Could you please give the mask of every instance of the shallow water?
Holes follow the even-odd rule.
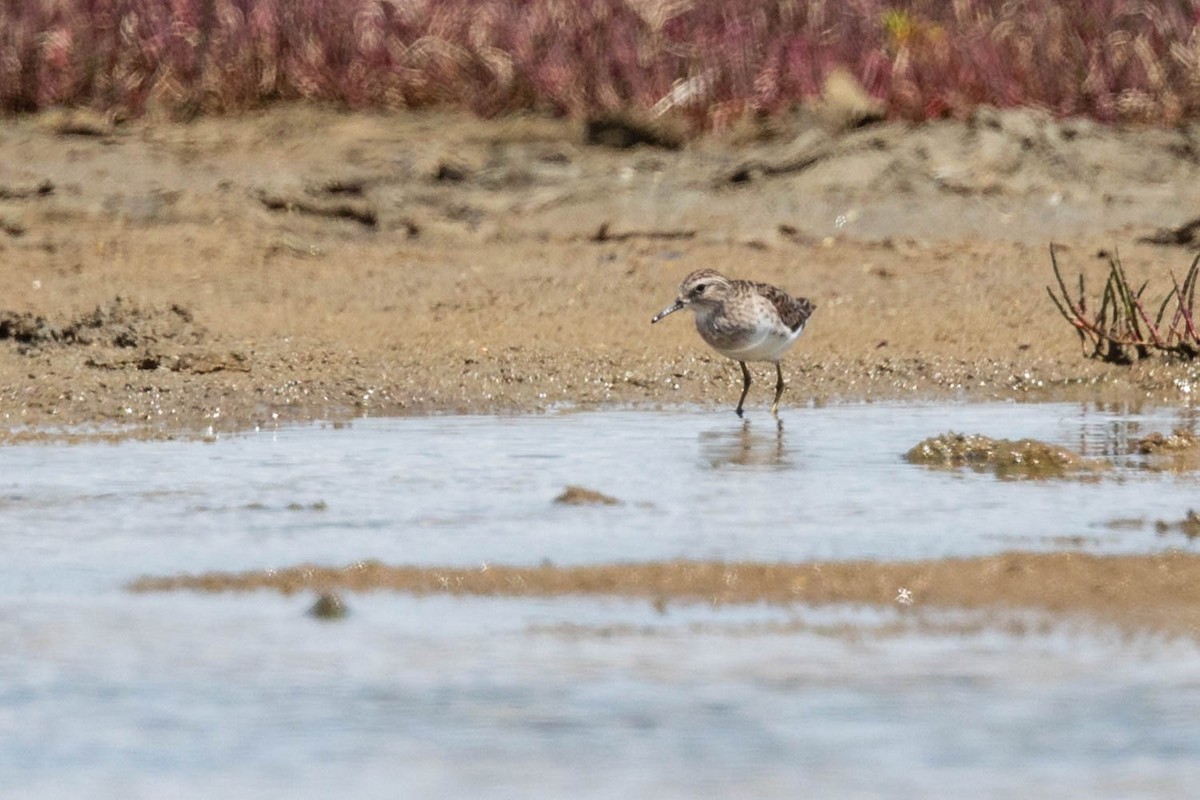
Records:
[[[310,426],[196,442],[0,448],[0,781],[4,797],[324,797],[556,797],[829,796],[1161,797],[1189,795],[1200,766],[1200,647],[1061,627],[1019,635],[992,628],[965,634],[834,635],[821,626],[887,623],[920,610],[653,607],[619,600],[350,596],[348,619],[324,624],[304,615],[312,597],[129,595],[121,587],[139,574],[378,560],[401,563],[448,564],[631,561],[678,557],[783,560],[928,557],[1078,546],[1093,552],[1136,552],[1192,546],[1181,534],[1156,534],[1154,519],[1180,519],[1196,499],[1197,478],[1146,471],[1134,458],[1098,481],[1001,481],[983,473],[937,471],[905,464],[900,454],[926,436],[950,430],[1058,442],[1097,456],[1123,452],[1131,439],[1192,422],[1191,412],[1107,410],[1075,405],[850,406],[788,410],[782,429],[760,412],[745,426],[730,414],[701,411],[557,413],[534,417],[438,417],[360,421],[346,428]],[[563,507],[551,502],[566,484],[581,484],[621,499],[617,507]]]
[[[1071,405],[896,406],[879,404],[791,410],[780,427],[765,413],[747,423],[714,411],[563,413],[526,417],[437,417],[367,420],[342,428],[311,426],[229,437],[212,444],[185,442],[10,447],[0,450],[0,523],[8,532],[0,589],[53,588],[87,593],[121,584],[135,574],[270,567],[309,561],[339,564],[370,558],[414,564],[577,563],[677,558],[741,560],[898,559],[974,555],[1014,549],[1060,549],[1065,537],[1084,537],[1083,548],[1096,552],[1127,552],[1189,546],[1185,538],[1154,533],[1156,518],[1181,519],[1195,499],[1200,479],[1138,469],[1135,461],[1100,480],[1006,481],[968,471],[942,471],[907,464],[901,454],[921,439],[947,430],[1044,439],[1099,456],[1119,451],[1139,436],[1189,423],[1175,411],[1121,413]],[[551,502],[568,484],[581,484],[624,501],[617,507],[561,507]]]

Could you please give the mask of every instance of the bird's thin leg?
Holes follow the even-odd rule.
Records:
[[[773,404],[771,408],[771,413],[777,417],[778,404],[784,389],[784,384],[780,362],[776,361],[775,363],[777,371],[777,381],[775,389],[775,395]]]
[[[743,415],[743,404],[749,390],[751,383],[751,378],[749,370],[744,362],[739,361],[743,376],[743,390],[739,399],[739,402],[736,408],[736,412],[740,419]]]

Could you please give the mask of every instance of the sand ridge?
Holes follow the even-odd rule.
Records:
[[[140,577],[129,586],[135,592],[179,591],[232,592],[272,590],[281,592],[396,591],[419,595],[443,593],[473,596],[547,597],[577,595],[643,599],[659,604],[704,602],[717,605],[734,603],[911,605],[924,609],[1004,609],[1069,614],[1104,624],[1200,637],[1200,556],[1178,552],[1139,556],[1098,556],[1081,553],[1039,553],[1011,552],[992,556],[903,562],[848,561],[793,564],[678,561],[560,567],[549,564],[527,567],[492,564],[473,568],[394,566],[368,561],[341,567],[306,565],[252,572]]]

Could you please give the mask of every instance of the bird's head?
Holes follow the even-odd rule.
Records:
[[[728,293],[730,281],[719,273],[710,269],[702,269],[690,273],[680,285],[678,296],[673,304],[665,308],[651,319],[652,324],[677,311],[690,306],[695,310],[703,308],[712,308],[723,302]]]

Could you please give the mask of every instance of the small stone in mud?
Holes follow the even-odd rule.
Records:
[[[597,491],[574,485],[569,485],[560,495],[555,498],[554,502],[560,504],[583,505],[593,504],[600,505],[617,505],[621,502],[613,497],[604,494]]]
[[[1032,439],[1010,440],[993,438],[978,434],[969,435],[950,432],[923,440],[907,452],[905,457],[910,463],[954,468],[967,466],[979,471],[988,470],[994,471],[998,477],[1021,477],[1040,478],[1059,477],[1071,472],[1087,469],[1091,466],[1076,453],[1065,448]]]
[[[348,611],[340,596],[332,592],[326,592],[321,594],[310,608],[308,614],[316,619],[328,620],[341,619],[347,615]]]

